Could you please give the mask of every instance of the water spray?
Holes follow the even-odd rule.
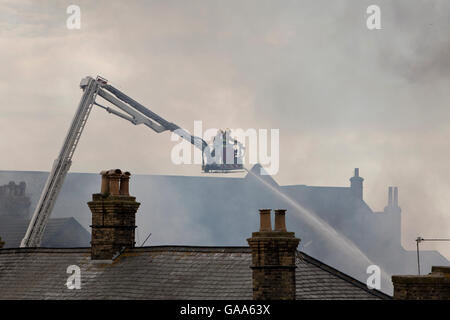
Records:
[[[359,248],[343,235],[339,233],[330,225],[325,221],[309,210],[305,208],[286,194],[282,192],[253,172],[245,167],[244,166],[244,170],[245,170],[268,188],[275,194],[283,199],[287,202],[305,218],[313,228],[320,229],[333,237],[335,241],[346,247],[345,254],[352,253],[349,255],[353,258],[357,257],[363,259],[363,263],[367,266],[374,264]],[[381,275],[386,283],[391,283],[390,277],[383,271],[381,269]],[[335,245],[333,241],[331,241],[331,245]]]

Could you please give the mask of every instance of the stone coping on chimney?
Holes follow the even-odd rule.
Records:
[[[432,272],[426,275],[398,275],[392,276],[393,283],[402,284],[443,284],[450,285],[450,266],[432,266]]]
[[[432,266],[432,273],[440,273],[444,275],[446,277],[450,277],[450,266]]]
[[[253,238],[259,238],[257,239],[266,238],[270,239],[277,238],[295,238],[295,234],[294,232],[278,231],[272,230],[274,231],[266,231],[252,232],[252,238],[248,239],[249,240]]]
[[[443,284],[450,285],[450,277],[446,277],[433,275],[415,276],[410,275],[408,276],[392,276],[392,281],[394,284],[431,284],[429,285]]]
[[[92,194],[92,197],[93,201],[91,202],[98,201],[102,201],[100,200],[107,201],[135,201],[136,199],[136,197],[127,195],[115,195],[107,194],[95,193],[97,194]]]

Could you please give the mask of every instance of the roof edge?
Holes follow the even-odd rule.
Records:
[[[201,252],[227,252],[248,253],[252,252],[248,246],[200,246],[178,245],[154,245],[156,246],[135,247],[129,250],[130,252],[135,251],[171,251],[190,252],[194,251]]]
[[[135,247],[127,250],[128,252],[145,251],[157,252],[160,251],[166,251],[191,252],[220,252],[243,253],[251,253],[250,248],[246,246],[197,246],[175,245],[154,245],[156,246]],[[4,248],[0,249],[0,254],[30,253],[58,253],[62,252],[79,253],[83,253],[90,252],[91,248],[89,247],[63,248],[53,247],[29,247],[25,248]]]
[[[303,252],[298,251],[305,260],[321,269],[334,275],[340,278],[345,281],[350,283],[361,289],[373,295],[386,300],[392,300],[393,297],[379,290],[375,289],[370,289],[362,282],[336,269],[310,256]]]

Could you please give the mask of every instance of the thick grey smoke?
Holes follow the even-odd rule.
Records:
[[[398,185],[403,211],[403,244],[412,250],[415,237],[449,237],[450,231],[448,196],[450,192],[448,136],[450,132],[448,104],[449,40],[446,34],[450,23],[450,4],[446,1],[376,1],[381,8],[382,30],[370,31],[366,28],[366,9],[373,1],[339,1],[323,0],[293,1],[126,1],[79,1],[82,14],[81,30],[66,30],[66,9],[71,1],[6,1],[0,3],[0,58],[2,69],[0,76],[1,111],[0,126],[2,156],[0,163],[2,169],[47,171],[58,152],[80,97],[79,80],[86,75],[103,75],[124,91],[173,122],[192,131],[194,120],[202,120],[206,128],[280,128],[280,171],[275,178],[281,184],[346,185],[354,167],[359,167],[365,180],[365,198],[372,207],[381,210],[386,204],[387,185]],[[76,153],[72,171],[97,172],[105,168],[123,168],[135,173],[196,175],[201,170],[196,166],[176,166],[169,161],[172,145],[169,134],[157,135],[145,128],[135,127],[100,110],[94,110]],[[436,248],[450,257],[450,248],[445,244],[436,244]]]

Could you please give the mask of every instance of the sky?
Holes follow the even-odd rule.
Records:
[[[375,211],[382,211],[387,202],[387,186],[398,186],[402,217],[402,243],[408,249],[415,249],[415,238],[450,238],[450,155],[447,138],[450,134],[449,109],[450,40],[446,32],[450,26],[450,4],[447,0],[421,1],[416,0],[378,1],[343,0],[273,1],[254,0],[230,1],[52,1],[0,0],[0,131],[1,169],[49,171],[59,151],[81,96],[79,81],[87,75],[105,77],[115,86],[166,119],[192,132],[194,120],[202,120],[204,128],[280,129],[280,169],[273,178],[281,185],[298,184],[329,186],[347,186],[356,166],[364,180],[364,198]],[[94,107],[74,157],[71,172],[96,172],[110,168],[119,168],[142,174],[202,175],[198,165],[174,165],[169,156],[175,144],[168,133],[156,134],[144,126],[135,126]],[[381,30],[369,30],[366,25],[368,5],[377,4],[381,10]],[[67,29],[67,6],[77,4],[81,10],[81,29]],[[424,249],[438,249],[450,258],[450,243],[422,243]]]

